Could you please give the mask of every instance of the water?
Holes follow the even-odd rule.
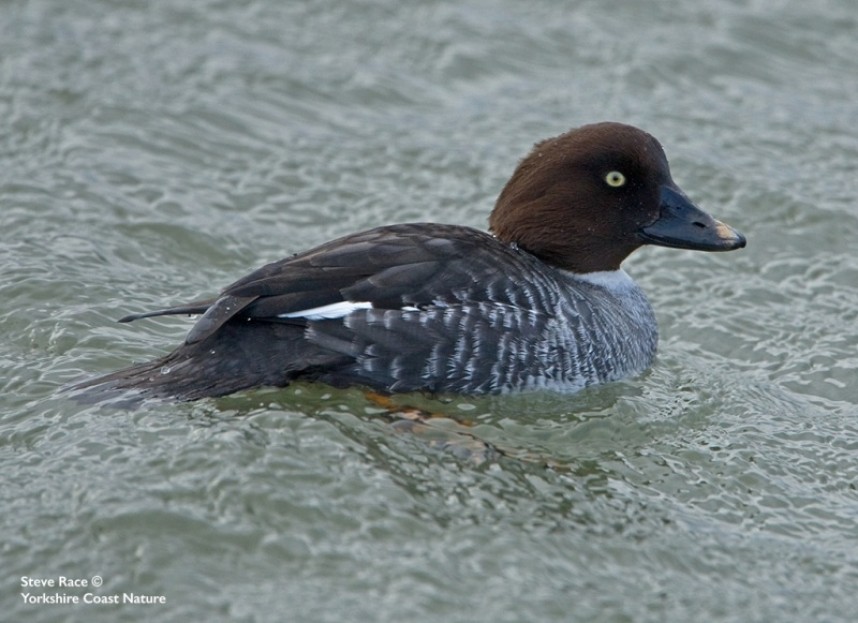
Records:
[[[858,15],[851,1],[746,0],[720,3],[503,1],[285,3],[281,2],[7,1],[0,3],[0,376],[0,486],[3,619],[13,621],[852,621],[858,606],[858,382],[858,264],[854,252],[858,231]],[[182,318],[116,325],[121,315],[209,295],[254,267],[341,234],[391,221],[433,220],[483,226],[499,188],[533,141],[603,118],[644,126],[664,143],[677,181],[702,205],[749,236],[748,249],[722,256],[646,248],[625,265],[650,294],[662,328],[661,356],[643,377],[566,397],[549,395],[420,403],[470,422],[472,437],[506,451],[500,459],[432,445],[457,434],[397,434],[360,392],[305,385],[186,405],[156,405],[132,413],[73,404],[54,393],[68,381],[159,355],[179,341],[190,324]],[[25,605],[20,586],[21,577],[90,579],[98,574],[104,586],[58,590],[74,596],[130,593],[165,596],[163,605]]]

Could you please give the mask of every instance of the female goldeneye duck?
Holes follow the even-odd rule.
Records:
[[[232,284],[211,300],[123,317],[120,322],[161,315],[201,314],[182,344],[170,354],[75,386],[86,398],[99,399],[135,389],[141,396],[192,400],[260,386],[284,386],[299,378],[340,386],[360,385],[384,393],[414,391],[477,394],[547,389],[565,392],[638,374],[651,365],[657,347],[657,328],[652,309],[642,291],[620,267],[628,255],[645,244],[709,251],[724,251],[745,247],[745,237],[697,208],[672,180],[664,150],[654,137],[629,125],[607,122],[584,126],[537,144],[519,165],[500,194],[489,220],[491,234],[467,227],[429,223],[390,225],[352,234],[263,267]]]

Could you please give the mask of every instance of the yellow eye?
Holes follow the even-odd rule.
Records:
[[[607,173],[604,179],[606,183],[610,186],[615,188],[623,186],[626,182],[626,177],[620,172],[615,170]]]

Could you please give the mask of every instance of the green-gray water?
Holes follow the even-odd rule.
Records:
[[[0,619],[11,621],[854,621],[858,607],[858,82],[858,10],[852,0],[743,0],[703,3],[532,0],[443,2],[89,1],[0,1],[0,467]],[[61,384],[161,354],[178,343],[191,323],[179,317],[117,326],[119,315],[208,296],[253,268],[338,235],[388,222],[434,220],[482,227],[501,186],[533,141],[603,118],[638,124],[663,142],[676,179],[697,202],[749,236],[747,250],[720,255],[645,248],[625,265],[652,299],[663,332],[659,358],[650,373],[570,397],[548,395],[425,403],[474,422],[472,433],[510,456],[477,464],[414,435],[395,433],[360,392],[306,385],[184,405],[155,405],[133,412],[77,405],[55,394]],[[127,593],[165,596],[166,605],[30,605],[22,592],[109,595]],[[90,579],[98,574],[101,588],[21,588],[21,577]]]

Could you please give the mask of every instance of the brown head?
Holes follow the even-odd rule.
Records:
[[[610,122],[605,122],[581,127],[539,143],[519,165],[499,196],[489,221],[491,231],[500,239],[517,245],[549,263],[579,273],[617,269],[628,255],[644,244],[712,251],[731,250],[745,246],[745,238],[730,227],[717,221],[694,205],[672,180],[666,156],[660,144],[654,137],[632,126]]]

